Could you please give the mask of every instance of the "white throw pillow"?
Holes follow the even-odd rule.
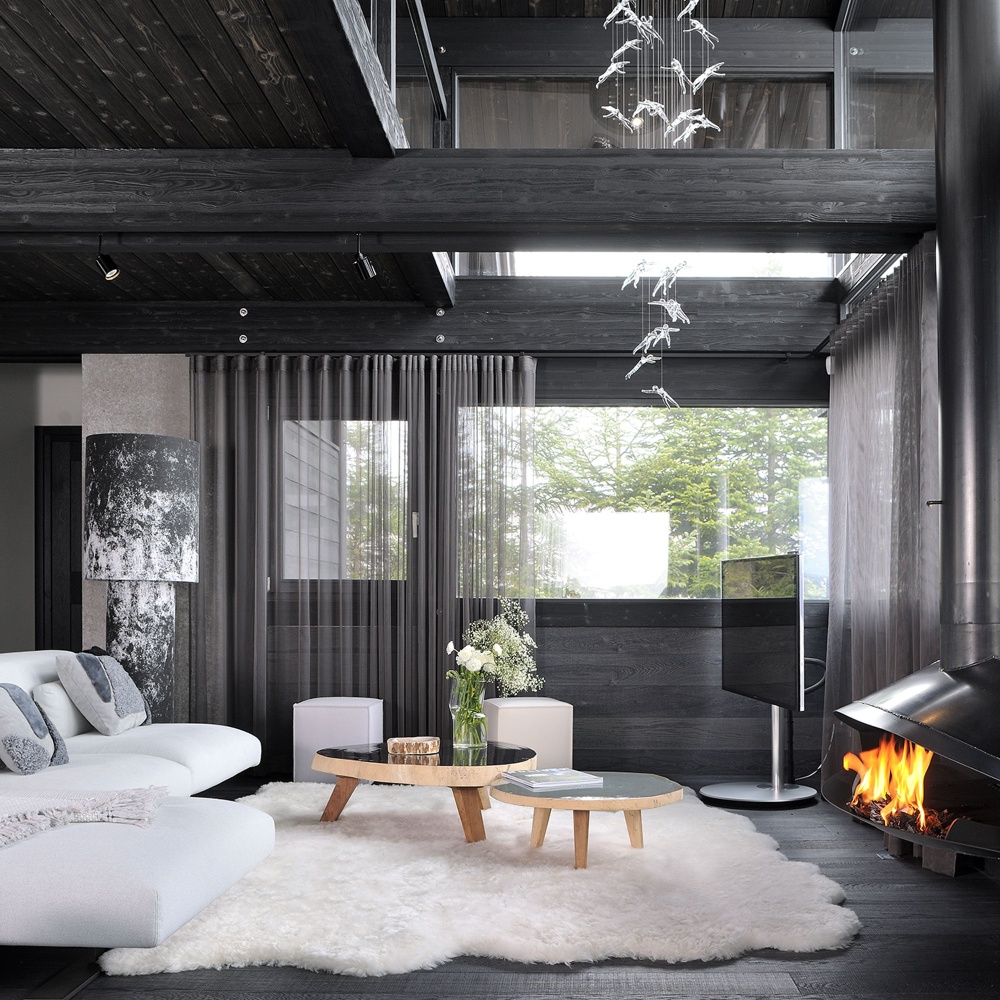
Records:
[[[51,681],[36,686],[32,692],[32,698],[63,737],[67,738],[91,731],[94,728],[76,706],[60,681]]]
[[[25,691],[16,685],[8,683],[0,683],[0,759],[7,768],[19,774],[33,774],[48,767],[55,750],[55,743],[41,712]]]
[[[106,735],[115,735],[144,724],[149,720],[148,707],[140,691],[118,661],[109,655],[98,656],[90,653],[79,653],[74,656],[63,654],[57,656],[57,672],[61,683],[76,706],[96,730]]]

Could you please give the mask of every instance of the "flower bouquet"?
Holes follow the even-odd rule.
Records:
[[[485,683],[495,681],[499,695],[506,696],[540,689],[543,680],[538,676],[532,650],[536,648],[534,640],[524,629],[529,615],[513,600],[505,598],[500,600],[500,613],[491,619],[472,621],[463,634],[463,647],[457,651],[453,642],[448,642],[447,653],[456,655],[455,667],[445,675],[453,681],[449,705],[453,720],[453,742],[456,747],[486,746],[486,721],[482,705]]]

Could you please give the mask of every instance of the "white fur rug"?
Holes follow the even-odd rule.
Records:
[[[119,975],[267,964],[359,975],[380,975],[429,968],[461,955],[546,963],[588,962],[615,957],[681,962],[731,958],[758,948],[801,952],[845,948],[861,926],[856,914],[843,906],[843,890],[811,864],[790,861],[745,817],[706,806],[688,789],[682,802],[643,812],[645,848],[631,848],[622,813],[592,813],[588,869],[573,869],[572,814],[553,810],[543,848],[530,848],[531,809],[495,802],[485,816],[487,841],[467,844],[449,789],[360,785],[336,824],[317,822],[331,787],[313,783],[271,783],[243,801],[269,812],[277,822],[277,847],[271,856],[160,946],[149,949],[114,949],[101,956],[103,971]]]

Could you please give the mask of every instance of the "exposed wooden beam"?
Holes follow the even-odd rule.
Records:
[[[375,39],[356,0],[267,0],[277,23],[300,66],[320,107],[335,120],[337,136],[354,157],[393,157],[398,149],[409,146],[395,103],[395,4],[389,0],[374,0],[372,17]],[[415,295],[431,308],[449,308],[454,305],[454,275],[449,262],[433,252],[438,248],[422,248],[427,255],[420,261],[414,253],[401,265]]]
[[[606,66],[611,48],[610,31],[603,28],[603,17],[532,17],[448,17],[428,19],[429,32],[440,52],[436,58],[441,66],[465,74],[488,73],[500,69],[536,73],[543,67],[546,74],[598,75]],[[712,53],[712,61],[725,61],[728,72],[743,71],[815,74],[832,72],[834,36],[828,20],[803,18],[715,18],[712,29],[720,38]],[[397,70],[412,75],[421,71],[419,53],[413,40],[401,33],[397,55]]]
[[[680,356],[667,351],[654,379],[646,371],[641,387],[646,389],[651,384],[662,384],[682,406],[772,406],[779,405],[824,407],[828,405],[830,382],[823,359],[799,358],[784,359],[761,357],[703,357]],[[538,402],[552,405],[591,406],[597,403],[636,406],[661,406],[658,398],[642,394],[636,378],[626,382],[622,376],[629,366],[599,357],[552,358],[542,357],[538,359],[536,378]]]
[[[499,251],[530,248],[798,249],[836,252],[905,250],[935,222],[934,153],[929,150],[804,151],[724,150],[635,151],[631,150],[538,151],[408,150],[390,159],[355,159],[338,150],[2,150],[0,154],[0,233],[29,240],[56,233],[127,238],[163,248],[185,234],[209,253],[262,248],[284,240],[287,249],[305,249],[311,239],[362,232],[372,250],[386,252],[437,250]]]
[[[449,254],[440,251],[419,253],[400,253],[395,256],[405,279],[413,290],[415,295],[427,307],[432,309],[451,308],[456,304],[456,278]]]
[[[632,361],[632,349],[645,332],[641,298],[630,289],[623,292],[617,279],[492,278],[459,280],[459,307],[440,317],[413,304],[236,302],[150,303],[40,302],[0,303],[0,324],[19,335],[0,339],[0,357],[34,356],[47,351],[57,354],[108,353],[311,351],[348,351],[360,349],[417,352],[464,351],[566,354],[598,353]],[[699,355],[774,356],[806,356],[838,319],[830,281],[775,279],[687,279],[676,293],[691,321],[674,338],[672,357]]]
[[[366,21],[356,0],[265,0],[319,104],[336,120],[338,136],[354,156],[366,157],[392,156],[397,148],[407,148],[408,142]]]

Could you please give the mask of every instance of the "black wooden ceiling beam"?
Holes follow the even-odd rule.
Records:
[[[268,6],[292,53],[319,102],[337,122],[340,139],[355,157],[392,157],[397,149],[408,147],[407,139],[367,23],[356,0],[267,0]]]
[[[268,0],[269,5],[320,106],[336,120],[338,137],[355,158],[390,158],[409,145],[395,102],[393,87],[383,69],[382,58],[394,59],[394,25],[383,25],[382,37],[390,51],[382,57],[356,0]],[[430,248],[421,254],[411,252],[397,261],[414,295],[430,308],[451,308],[454,304],[454,273],[449,259]]]
[[[612,30],[603,28],[603,17],[521,17],[428,18],[429,31],[438,50],[437,61],[443,68],[463,74],[489,73],[500,69],[540,75],[599,72],[605,68],[612,48]],[[728,71],[781,72],[785,74],[823,74],[832,72],[834,63],[834,35],[828,20],[803,18],[725,18],[713,20],[712,30],[720,39],[712,51],[712,61],[725,61]],[[419,53],[413,39],[401,34],[397,51],[397,74],[415,75],[421,72]]]
[[[905,250],[935,223],[934,151],[914,150],[695,150],[661,151],[603,150],[516,151],[408,150],[390,159],[356,159],[338,150],[4,150],[0,154],[0,233],[11,248],[65,233],[144,241],[149,248],[164,249],[185,234],[209,252],[273,248],[276,236],[290,252],[334,234],[364,233],[366,247],[376,251],[501,251],[530,248],[800,249],[836,252]]]
[[[563,355],[597,353],[628,360],[646,330],[641,297],[632,288],[621,291],[619,279],[489,278],[461,280],[459,306],[440,317],[416,305],[395,303],[185,302],[132,303],[62,302],[0,303],[0,325],[18,334],[0,339],[0,357],[34,356],[46,351],[61,355],[96,353],[327,351],[372,350],[406,352],[475,351]],[[674,292],[691,321],[674,336],[672,356],[704,355],[807,356],[837,321],[837,307],[829,281],[776,279],[687,279]]]

